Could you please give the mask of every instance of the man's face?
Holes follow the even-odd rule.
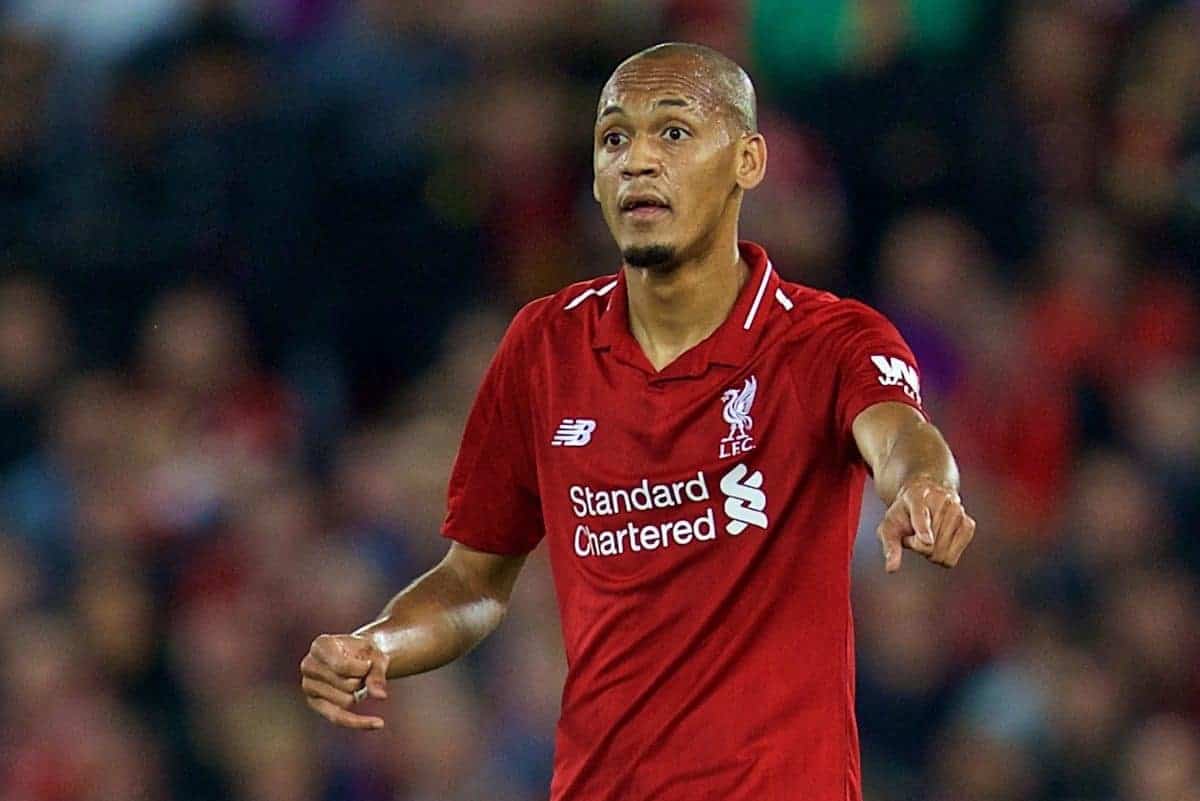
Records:
[[[702,63],[688,58],[643,59],[633,62],[614,75],[601,94],[594,138],[594,192],[609,228],[628,264],[667,269],[702,250],[726,213],[737,214],[731,199],[738,184],[738,160],[743,140],[716,93]]]

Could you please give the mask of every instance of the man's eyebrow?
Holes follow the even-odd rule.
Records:
[[[664,106],[689,107],[693,104],[688,99],[682,98],[663,98],[656,101],[653,105],[655,107]]]
[[[658,99],[654,102],[652,107],[668,106],[684,108],[688,108],[693,105],[691,101],[685,98],[671,97]],[[597,119],[601,119],[611,114],[621,114],[625,113],[623,108],[614,104],[610,104],[598,115]]]

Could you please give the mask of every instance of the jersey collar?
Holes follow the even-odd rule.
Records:
[[[690,377],[703,373],[711,363],[734,367],[741,366],[749,358],[763,331],[772,306],[771,299],[781,283],[763,247],[751,242],[739,241],[738,247],[750,270],[749,276],[727,318],[710,336],[686,352],[660,372],[655,372],[630,331],[626,277],[623,267],[618,273],[617,284],[609,294],[606,306],[594,331],[591,345],[597,349],[610,349],[614,357],[659,379]]]

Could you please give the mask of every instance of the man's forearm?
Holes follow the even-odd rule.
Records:
[[[905,484],[918,478],[925,477],[936,483],[957,491],[959,487],[959,472],[951,451],[936,427],[925,421],[915,419],[899,428],[882,464],[875,472],[875,481],[878,494],[885,503],[890,505]]]
[[[396,678],[435,669],[464,655],[495,629],[507,611],[505,602],[471,586],[465,578],[446,561],[421,576],[391,600],[376,620],[358,629],[354,634],[370,638],[377,648],[389,657],[388,678]]]

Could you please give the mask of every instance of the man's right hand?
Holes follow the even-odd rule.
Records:
[[[384,699],[388,696],[386,690],[388,659],[366,636],[349,635],[321,635],[314,640],[309,651],[300,664],[302,686],[308,705],[318,713],[335,724],[349,728],[371,730],[383,728],[383,718],[356,714],[348,710],[356,703],[354,692],[365,686],[369,698]]]

